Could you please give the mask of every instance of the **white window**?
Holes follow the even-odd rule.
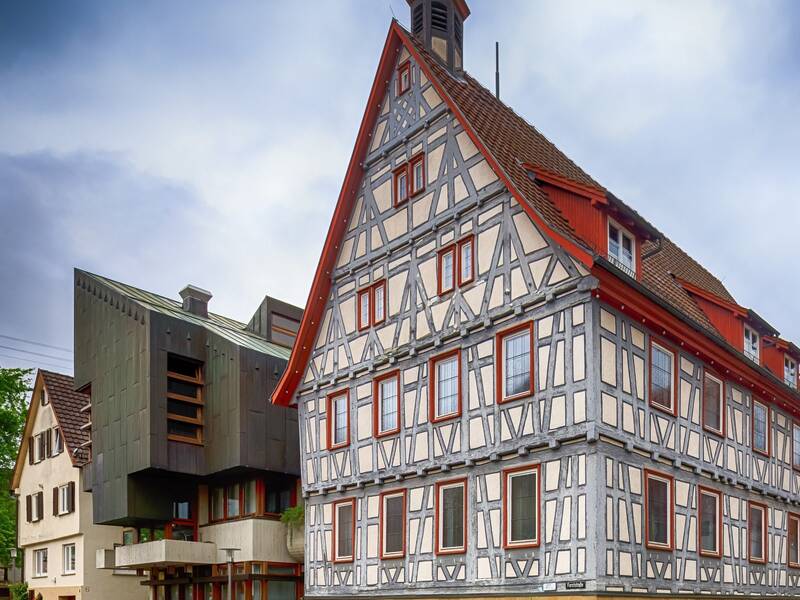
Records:
[[[437,483],[436,513],[437,529],[437,539],[436,550],[438,554],[459,553],[464,553],[466,533],[465,527],[466,509],[466,480],[455,482]]]
[[[329,401],[330,437],[330,448],[335,448],[346,445],[349,440],[349,393],[345,391],[329,397]]]
[[[721,504],[721,493],[707,488],[698,487],[698,518],[700,526],[700,551],[701,555],[720,557],[721,553],[721,532],[720,528]]]
[[[386,283],[384,279],[375,283],[370,287],[360,290],[357,295],[357,309],[358,329],[363,330],[375,325],[382,323],[385,319],[386,307]]]
[[[62,515],[70,513],[72,509],[71,504],[71,486],[68,484],[58,486],[58,515]]]
[[[463,240],[458,244],[459,254],[459,285],[461,286],[474,280],[474,241],[472,236]]]
[[[72,544],[66,544],[62,546],[62,560],[63,574],[67,575],[76,573],[76,548],[74,543]]]
[[[399,374],[395,374],[384,376],[376,381],[375,391],[377,395],[377,429],[374,434],[378,436],[393,433],[399,430]]]
[[[502,387],[501,392],[500,402],[532,394],[533,390],[532,356],[531,352],[532,340],[532,323],[527,323],[508,332],[498,334],[497,344],[501,355],[499,366],[501,370],[498,377]]]
[[[359,329],[364,329],[369,327],[371,319],[370,293],[369,290],[364,290],[358,293],[359,315]]]
[[[504,493],[504,499],[505,547],[527,547],[539,545],[539,465],[505,472]]]
[[[760,344],[759,335],[752,329],[746,326],[744,328],[744,354],[756,363],[759,363],[760,351]]]
[[[404,555],[405,547],[405,524],[406,516],[405,512],[406,496],[405,491],[384,493],[381,497],[381,520],[382,536],[381,558],[396,558]]]
[[[769,454],[769,409],[766,405],[754,400],[753,403],[752,428],[752,446],[754,451],[764,454]]]
[[[656,549],[671,550],[673,546],[673,525],[672,521],[674,496],[672,478],[645,470],[645,488],[646,534],[645,538],[647,547]]]
[[[798,469],[800,469],[800,424],[796,423],[793,423],[792,428],[792,444],[793,454],[792,452],[793,460],[793,466]]]
[[[609,220],[608,229],[608,253],[610,261],[625,271],[631,276],[635,276],[636,267],[635,260],[635,239],[633,235],[614,221]]]
[[[439,254],[439,294],[443,294],[451,291],[455,288],[454,278],[455,274],[454,270],[455,260],[455,247],[450,247]]]
[[[29,496],[30,500],[30,508],[31,522],[37,522],[43,518],[43,492],[39,492]]]
[[[385,281],[381,281],[374,286],[374,307],[373,324],[378,324],[384,321],[385,315],[385,296],[386,286]]]
[[[702,424],[705,429],[723,436],[724,418],[724,387],[722,381],[709,373],[704,373],[702,416],[703,419]]]
[[[424,155],[417,156],[410,162],[411,180],[411,195],[413,196],[424,191],[425,185],[425,159]]]
[[[34,550],[34,569],[35,577],[43,577],[47,575],[48,569],[48,552],[46,548],[42,549]]]
[[[651,361],[650,404],[674,414],[675,402],[675,354],[660,344],[651,340]]]
[[[63,443],[63,439],[62,434],[60,428],[56,427],[51,430],[52,434],[52,453],[54,456],[60,454],[64,448]]]
[[[33,462],[36,463],[43,461],[46,457],[46,449],[47,443],[46,436],[50,432],[48,431],[37,434],[37,435],[33,437]]]
[[[458,352],[432,360],[432,376],[434,380],[434,402],[433,421],[456,415],[460,413],[460,379],[459,366],[460,362]]]
[[[787,385],[793,388],[797,388],[797,363],[793,359],[788,356],[784,356],[784,380]]]
[[[347,500],[334,504],[334,515],[335,545],[334,560],[339,562],[352,561],[354,556],[354,512],[355,500]]]

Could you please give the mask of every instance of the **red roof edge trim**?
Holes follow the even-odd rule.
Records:
[[[608,204],[608,200],[603,189],[581,184],[530,163],[524,162],[521,167],[533,173],[536,179],[586,198],[592,201],[592,203]]]
[[[579,246],[562,235],[553,230],[525,199],[523,194],[517,189],[494,156],[479,137],[469,121],[450,95],[446,91],[432,71],[427,63],[407,36],[407,32],[395,22],[392,23],[394,27],[412,56],[425,73],[428,79],[462,125],[465,131],[492,168],[523,209],[536,224],[553,240],[587,267],[591,267],[594,261],[591,252]]]
[[[740,305],[727,301],[712,293],[679,277],[674,276],[677,282],[688,292],[698,296],[723,308],[728,310],[741,318],[746,318],[748,315],[748,310]]]
[[[800,418],[800,396],[793,392],[768,371],[755,368],[745,362],[738,352],[721,339],[716,340],[654,301],[643,293],[602,268],[592,268],[592,274],[598,278],[599,285],[594,295],[614,308],[633,318],[639,323],[674,342],[681,350],[702,360],[728,380],[737,381],[741,387],[749,389],[763,399],[789,412],[796,418]]]
[[[285,406],[289,404],[303,374],[330,290],[333,266],[352,208],[356,190],[364,172],[362,160],[371,139],[371,130],[380,109],[382,94],[386,92],[389,72],[394,66],[393,51],[399,49],[398,26],[393,20],[387,36],[347,170],[310,290],[300,327],[286,368],[272,396],[273,403]]]

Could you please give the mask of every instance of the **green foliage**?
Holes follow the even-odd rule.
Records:
[[[28,591],[27,584],[23,582],[24,583],[16,583],[9,586],[10,591],[12,600],[27,600],[28,596]]]
[[[10,494],[11,477],[20,445],[20,441],[24,428],[27,410],[27,394],[30,390],[30,369],[6,369],[0,368],[0,564],[6,565],[10,564],[9,548],[16,547],[16,501]]]
[[[291,526],[300,525],[304,524],[304,504],[299,505],[287,508],[281,515],[281,522]]]

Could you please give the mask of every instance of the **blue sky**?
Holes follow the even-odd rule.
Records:
[[[0,327],[0,334],[68,348],[72,345],[72,268],[77,266],[176,298],[187,282],[213,291],[212,310],[247,321],[265,293],[304,304],[392,14],[407,23],[406,0],[335,0],[312,2],[33,2],[0,4]],[[631,205],[723,280],[740,303],[755,309],[789,338],[800,343],[798,257],[800,253],[800,6],[790,1],[602,1],[471,0],[472,15],[465,25],[465,67],[490,87],[494,76],[493,42],[502,41],[502,97],[601,183]],[[0,347],[0,365],[43,364],[68,367],[67,351],[24,346],[45,356],[24,355]],[[0,346],[22,346],[0,337]]]

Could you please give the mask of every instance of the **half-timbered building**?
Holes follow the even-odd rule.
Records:
[[[634,210],[592,178],[462,68],[464,23],[470,12],[464,0],[410,0],[411,31],[392,21],[314,280],[295,347],[272,401],[298,407],[303,491],[306,502],[306,594],[311,597],[575,594],[796,594],[800,577],[800,397],[797,391],[798,349],[753,311],[739,305],[722,283]]]

